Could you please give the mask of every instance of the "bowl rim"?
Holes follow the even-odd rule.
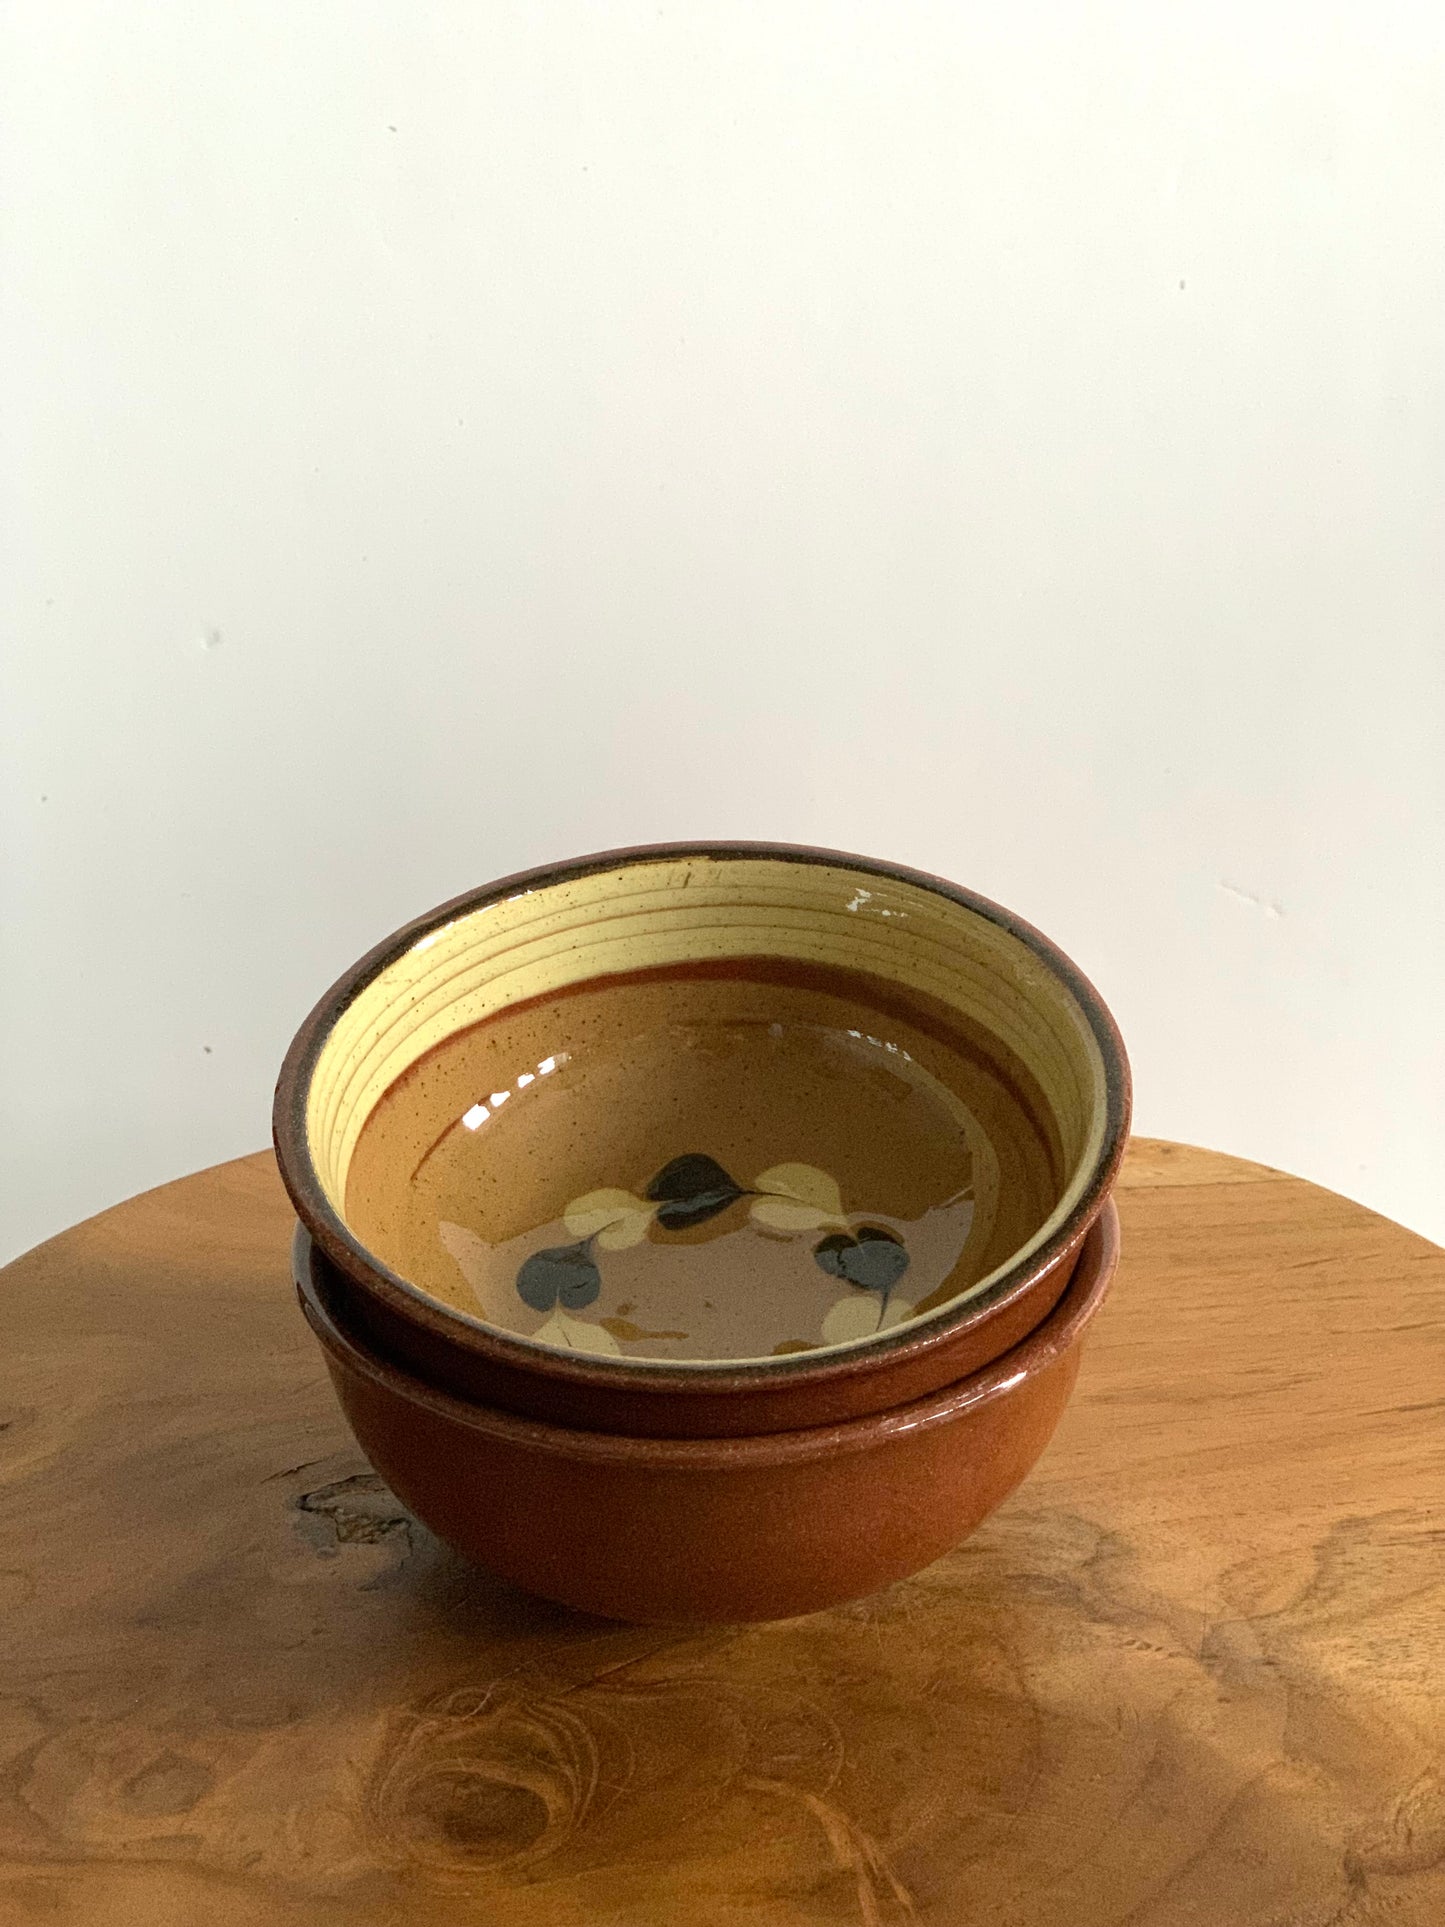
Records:
[[[934,1348],[986,1321],[1076,1252],[1113,1186],[1128,1137],[1133,1092],[1127,1055],[1115,1021],[1093,983],[1059,947],[1016,913],[947,879],[900,864],[830,848],[761,841],[686,841],[627,846],[520,871],[463,892],[399,927],[356,961],[323,993],[296,1031],[281,1066],[273,1101],[272,1134],[280,1175],[299,1217],[323,1253],[354,1283],[432,1336],[525,1372],[617,1390],[724,1394],[739,1389],[807,1387],[875,1370]],[[1104,1068],[1105,1127],[1094,1167],[1069,1213],[1020,1265],[1007,1265],[984,1292],[848,1347],[743,1361],[630,1359],[556,1350],[445,1304],[385,1264],[356,1237],[324,1191],[310,1151],[305,1117],[311,1077],[336,1020],[365,988],[430,932],[505,897],[639,864],[691,859],[768,861],[843,868],[931,891],[994,924],[1028,948],[1074,997],[1097,1044]]]
[[[1058,1304],[1033,1331],[993,1362],[939,1390],[885,1410],[809,1428],[725,1437],[681,1438],[595,1432],[485,1406],[439,1389],[380,1354],[345,1327],[321,1297],[310,1267],[297,1267],[295,1285],[303,1313],[322,1348],[345,1369],[436,1418],[523,1450],[591,1463],[686,1472],[711,1472],[810,1462],[867,1451],[878,1444],[931,1430],[1007,1396],[1075,1350],[1110,1289],[1121,1244],[1117,1209],[1111,1197],[1088,1230],[1078,1266]]]

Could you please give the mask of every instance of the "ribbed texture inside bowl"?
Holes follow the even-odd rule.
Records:
[[[767,977],[839,973],[872,984],[892,1018],[839,1032],[892,1055],[889,1065],[927,1082],[929,1028],[974,1039],[1034,1124],[1046,1166],[1023,1236],[990,1266],[931,1278],[917,1253],[902,1303],[913,1320],[945,1315],[1047,1242],[1095,1180],[1110,1122],[1106,1065],[1090,1013],[1067,981],[1014,932],[979,909],[921,884],[838,863],[688,853],[606,868],[514,891],[426,930],[383,964],[340,1011],[316,1054],[305,1096],[305,1132],[317,1179],[330,1206],[384,1262],[457,1312],[535,1339],[539,1328],[509,1318],[504,1304],[469,1296],[460,1270],[455,1291],[443,1283],[451,1256],[438,1244],[442,1272],[404,1263],[406,1246],[376,1252],[347,1196],[363,1133],[393,1092],[429,1078],[447,1130],[484,1109],[496,1117],[490,1150],[504,1158],[503,1123],[532,1171],[546,1162],[546,1133],[529,1141],[519,1120],[567,1053],[544,1048],[560,1031],[537,1030],[537,1052],[504,1087],[508,1124],[486,1093],[461,1085],[437,1094],[449,1039],[526,1035],[531,1011],[584,1010],[598,980],[666,983],[679,969],[745,985],[738,1023],[767,1013],[745,1002]],[[834,1257],[843,1298],[857,1291],[847,1266],[883,1254],[882,1234],[896,1235],[887,1197],[844,1195],[845,1218],[828,1231],[828,1196],[815,1174],[840,1181],[800,1126],[769,1169],[725,1170],[739,1192],[734,1219],[753,1213],[768,1241],[756,1250],[770,1264],[791,1180],[770,1177],[799,1167],[815,1172],[800,1188],[822,1214],[797,1259],[811,1285]],[[654,1166],[617,1168],[603,1134],[597,1134],[554,1201],[558,1220],[583,1189],[646,1200]],[[998,1144],[964,1105],[958,1125],[979,1191],[1000,1187]],[[798,1336],[819,1354],[869,1342],[866,1332],[831,1342],[816,1323]],[[607,1258],[607,1229],[588,1249],[611,1281],[638,1251]],[[669,1240],[656,1202],[641,1259]],[[713,1144],[678,1140],[675,1154],[718,1157]],[[702,1247],[714,1233],[684,1224],[677,1242]],[[854,1257],[865,1220],[878,1235],[875,1251]],[[711,1353],[731,1364],[783,1347]],[[843,1251],[814,1257],[814,1230]],[[830,1161],[847,1164],[850,1139],[845,1131]],[[924,1042],[901,1052],[893,1033]]]

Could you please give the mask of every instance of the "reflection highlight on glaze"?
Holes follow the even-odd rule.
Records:
[[[429,1146],[427,1151],[412,1173],[413,1182],[429,1159],[457,1126],[474,1133],[494,1115],[514,1094],[510,1089],[490,1092],[487,1098],[473,1104]],[[568,1054],[564,1052],[549,1056],[538,1063],[536,1069],[521,1073],[516,1080],[516,1091],[520,1092],[556,1070],[567,1061]]]

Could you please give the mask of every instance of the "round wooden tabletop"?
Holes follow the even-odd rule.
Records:
[[[0,1921],[159,1927],[393,1927],[821,1927],[919,1922],[945,1927],[1437,1927],[1445,1918],[1445,1252],[1344,1200],[1268,1169],[1162,1142],[1135,1141],[1121,1186],[1125,1256],[1063,1425],[1033,1477],[973,1539],[916,1578],[856,1605],[790,1623],[699,1632],[630,1628],[554,1609],[463,1566],[403,1514],[351,1445],[289,1286],[289,1210],[267,1153],[163,1187],[65,1233],[0,1274]]]

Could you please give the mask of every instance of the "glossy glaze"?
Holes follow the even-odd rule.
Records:
[[[361,1290],[298,1225],[295,1264],[306,1269],[329,1303],[343,1308],[348,1325],[361,1339],[439,1389],[495,1409],[580,1429],[657,1438],[725,1438],[844,1422],[886,1407],[885,1386],[901,1404],[937,1389],[943,1359],[936,1344],[892,1353],[880,1372],[866,1351],[850,1353],[835,1369],[790,1383],[747,1367],[699,1374],[659,1366],[640,1385],[605,1369],[612,1362],[584,1353],[529,1352],[518,1362],[479,1347],[456,1343],[448,1323],[438,1320],[436,1329],[410,1315],[399,1316],[383,1298]],[[1071,1250],[1000,1306],[988,1305],[951,1328],[945,1355],[955,1380],[976,1372],[1026,1337],[1053,1309],[1069,1284],[1078,1253]]]
[[[956,1380],[1019,1340],[1058,1301],[1083,1238],[1111,1188],[1128,1123],[1128,1064],[1107,1011],[1074,966],[1027,924],[953,884],[867,859],[778,845],[670,846],[610,853],[500,882],[429,914],[373,950],[322,999],[295,1039],[278,1085],[274,1132],[283,1176],[349,1318],[370,1343],[460,1396],[565,1423],[635,1435],[701,1437],[804,1428],[887,1408]],[[404,1278],[360,1237],[343,1210],[360,1140],[388,1090],[447,1039],[614,972],[795,970],[806,959],[868,979],[874,1001],[895,995],[890,1018],[976,1042],[981,1058],[1004,1064],[1052,1159],[1054,1207],[1021,1245],[952,1295],[934,1292],[907,1322],[889,1325],[879,1298],[845,1274],[837,1292],[883,1312],[873,1329],[836,1345],[791,1327],[762,1360],[597,1356],[504,1330]],[[619,1171],[595,1154],[576,1182],[643,1195],[656,1173],[640,1155]],[[837,1235],[856,1239],[873,1204],[864,1188],[843,1202],[858,1209]],[[665,1136],[648,1154],[707,1153],[723,1148]],[[761,1189],[758,1170],[725,1166],[740,1188]],[[810,1246],[800,1259],[819,1270],[836,1255]],[[1014,1171],[1008,1209],[1030,1193]],[[603,1317],[630,1317],[597,1299]],[[815,1150],[810,1167],[831,1175]],[[648,1329],[683,1329],[662,1319]]]
[[[1024,1478],[1052,1433],[1075,1381],[1084,1334],[1110,1283],[1117,1254],[1117,1216],[1111,1203],[1091,1230],[1068,1294],[1029,1338],[977,1374],[925,1399],[841,1425],[749,1438],[668,1440],[631,1438],[553,1427],[463,1402],[398,1369],[347,1331],[305,1264],[296,1279],[306,1315],[324,1350],[338,1396],[362,1450],[393,1491],[434,1531],[474,1561],[535,1592],[609,1617],[661,1623],[781,1618],[830,1606],[917,1571],[971,1531]]]
[[[510,1008],[435,1045],[385,1092],[362,1128],[347,1175],[345,1220],[368,1249],[434,1300],[538,1343],[665,1362],[755,1359],[824,1347],[895,1327],[964,1295],[1025,1243],[1053,1210],[1063,1185],[1046,1105],[1021,1066],[996,1043],[988,1055],[972,1033],[952,1034],[932,1009],[913,1012],[894,986],[859,974],[746,956],[719,964],[606,977]]]

